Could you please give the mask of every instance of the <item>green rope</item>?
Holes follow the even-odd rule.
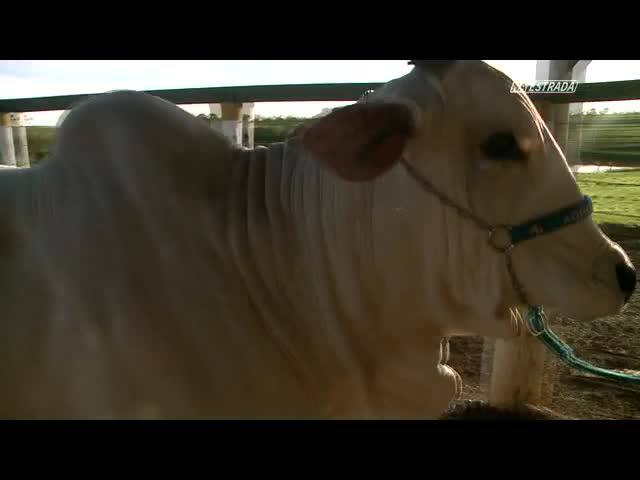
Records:
[[[544,321],[544,312],[541,306],[529,307],[528,314],[528,319],[529,325],[534,335],[538,338],[557,356],[569,367],[612,380],[631,385],[640,387],[640,375],[627,374],[603,368],[597,367],[588,362],[576,357],[573,350],[554,333],[546,325]]]

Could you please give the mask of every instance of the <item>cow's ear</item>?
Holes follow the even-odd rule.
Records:
[[[302,144],[313,156],[345,180],[354,181],[368,181],[389,170],[400,159],[406,144],[414,129],[414,118],[408,106],[396,103],[372,102],[374,103],[359,103],[335,110],[307,127],[302,136]]]

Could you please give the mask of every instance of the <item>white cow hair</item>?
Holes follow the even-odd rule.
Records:
[[[516,300],[502,258],[487,246],[486,235],[422,189],[399,163],[369,182],[351,182],[340,179],[304,146],[304,137],[318,122],[314,120],[285,143],[252,150],[238,148],[196,118],[170,103],[137,92],[115,92],[90,99],[71,110],[61,125],[51,157],[32,169],[3,170],[0,176],[0,373],[0,418],[437,418],[461,391],[461,377],[442,361],[441,337],[465,333],[507,338],[516,334]],[[580,194],[564,157],[526,98],[508,93],[508,80],[481,62],[459,62],[443,75],[433,77],[417,69],[370,94],[364,102],[408,105],[415,124],[402,156],[450,196],[490,222],[522,221],[572,201]],[[581,318],[618,312],[623,303],[612,266],[629,259],[589,220],[515,250],[514,263],[533,300]],[[479,157],[477,144],[505,125],[531,144],[527,163],[492,164]],[[331,113],[322,122],[345,117]]]

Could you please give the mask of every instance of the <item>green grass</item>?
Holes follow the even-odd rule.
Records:
[[[620,172],[586,173],[577,174],[577,179],[583,193],[591,196],[594,204],[594,219],[597,223],[620,224],[628,226],[640,226],[640,169]]]

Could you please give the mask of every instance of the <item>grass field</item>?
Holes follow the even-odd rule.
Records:
[[[581,132],[581,158],[583,163],[626,166],[640,166],[640,112],[631,112],[630,113],[598,114],[573,115],[570,122],[570,137],[575,138],[576,133]]]
[[[597,223],[620,224],[631,226],[640,226],[640,169],[634,170],[597,173],[581,173],[576,175],[582,192],[592,197],[594,204],[594,218]]]

